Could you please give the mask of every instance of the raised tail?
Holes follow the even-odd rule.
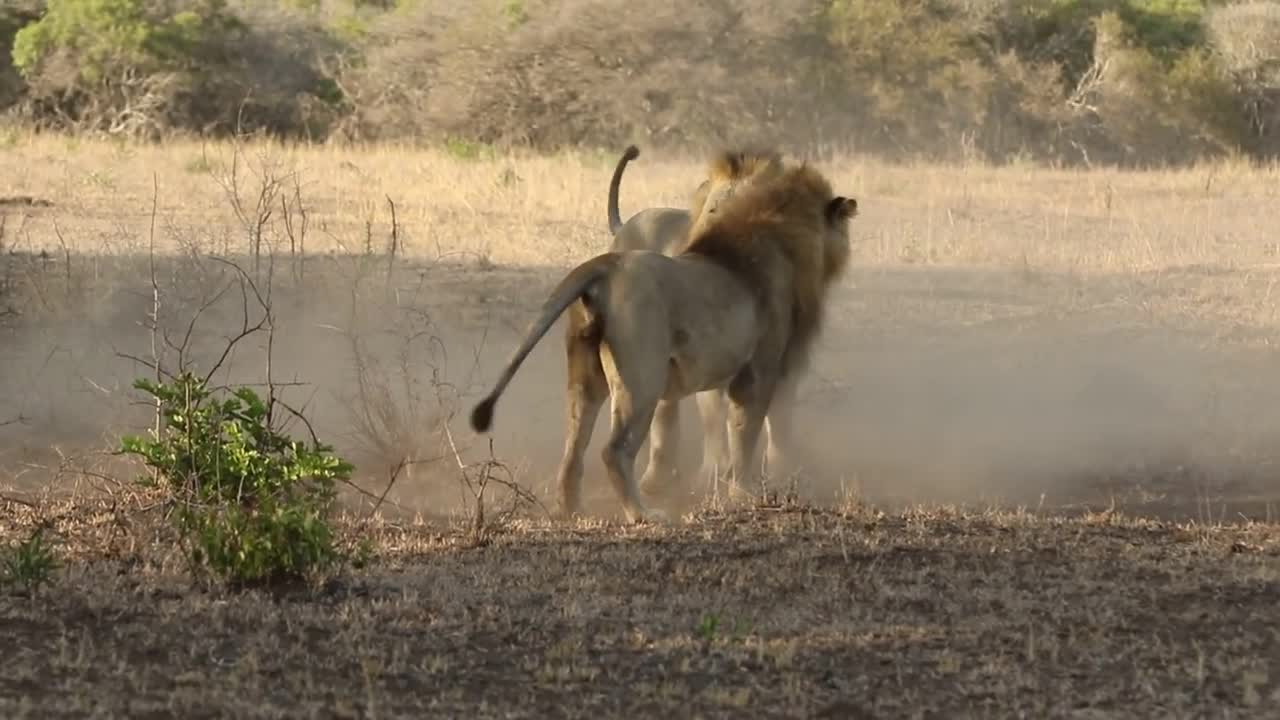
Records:
[[[538,317],[531,322],[520,345],[516,348],[491,392],[473,408],[470,418],[472,429],[477,432],[486,432],[491,428],[496,402],[526,357],[569,305],[581,298],[585,298],[590,302],[595,295],[600,281],[606,278],[616,266],[620,256],[612,252],[599,255],[584,262],[569,272],[566,276],[553,290],[543,305]]]
[[[609,186],[608,203],[608,220],[611,235],[616,235],[623,224],[619,210],[619,194],[620,184],[623,172],[628,162],[637,158],[639,154],[638,148],[634,145],[630,145],[625,150],[616,167]]]

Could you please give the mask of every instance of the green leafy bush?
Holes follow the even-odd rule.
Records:
[[[12,63],[12,51],[14,36],[26,25],[39,19],[39,14],[34,4],[20,1],[5,3],[0,9],[0,111],[15,105],[21,97],[23,82],[21,75]]]
[[[126,68],[142,72],[188,69],[197,61],[203,44],[223,42],[227,34],[244,30],[243,24],[227,10],[225,0],[203,0],[180,12],[156,12],[154,3],[143,0],[51,0],[42,19],[25,26],[16,35],[12,52],[14,65],[28,78],[37,72],[42,64],[62,52],[75,58],[75,72],[83,82],[97,82]]]
[[[1179,164],[1204,157],[1234,153],[1246,146],[1248,129],[1235,98],[1231,80],[1217,56],[1206,48],[1189,48],[1167,60],[1140,44],[1117,14],[1105,12],[1097,21],[1099,49],[1095,53],[1106,64],[1096,106],[1108,134],[1122,146],[1129,162],[1145,165]]]
[[[306,11],[282,9],[274,4],[237,2],[234,6],[226,0],[49,0],[45,14],[16,31],[11,57],[26,84],[23,111],[32,124],[80,132],[100,132],[158,139],[175,130],[230,132],[242,129],[313,137],[324,134],[340,108],[342,99],[331,77],[322,70],[323,59],[340,52],[342,41]]]
[[[223,54],[247,30],[222,0],[193,0],[179,11],[172,3],[143,0],[49,0],[44,14],[18,31],[13,39],[12,60],[28,86],[31,114],[37,121],[48,118],[72,129],[157,137],[189,114],[189,104],[202,80],[219,71]]]
[[[140,456],[155,472],[160,483],[172,492],[176,504],[172,517],[194,564],[207,567],[226,580],[238,584],[300,578],[312,570],[323,569],[339,557],[329,517],[335,495],[334,481],[348,478],[353,467],[331,452],[331,448],[316,441],[306,443],[287,437],[274,427],[276,403],[263,401],[252,389],[244,387],[215,394],[202,380],[188,373],[163,384],[140,378],[134,385],[157,399],[162,420],[160,432],[149,438],[134,436],[123,438],[123,451]]]

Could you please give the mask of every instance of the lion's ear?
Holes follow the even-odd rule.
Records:
[[[826,217],[829,222],[835,222],[841,220],[847,220],[853,217],[857,214],[857,200],[841,196],[837,196],[828,203],[825,211]]]

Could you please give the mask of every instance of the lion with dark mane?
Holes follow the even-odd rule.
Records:
[[[690,394],[721,389],[728,396],[730,479],[739,486],[749,481],[756,444],[776,388],[807,354],[821,329],[827,292],[849,261],[848,221],[857,213],[856,200],[835,195],[825,176],[806,164],[740,187],[720,204],[712,217],[675,256],[643,251],[610,251],[579,264],[555,287],[508,362],[492,391],[472,409],[471,425],[479,433],[490,429],[496,403],[528,354],[567,308],[581,319],[574,341],[582,341],[602,368],[602,378],[573,364],[586,358],[571,354],[567,437],[559,473],[562,510],[567,514],[579,513],[583,457],[604,399],[611,398],[611,432],[601,457],[629,521],[664,520],[666,515],[644,505],[634,475],[634,461],[648,430],[658,466],[669,466],[674,458],[677,402]]]
[[[740,188],[753,182],[777,176],[785,168],[780,154],[772,148],[751,147],[723,151],[713,156],[707,170],[708,175],[692,194],[689,210],[667,207],[653,207],[638,211],[623,224],[619,209],[619,195],[622,176],[627,164],[639,156],[639,149],[632,144],[626,148],[615,169],[609,185],[607,208],[609,229],[613,236],[610,251],[645,250],[672,255],[679,251],[690,236],[700,231],[716,214],[720,205]],[[723,390],[712,390],[695,394],[702,423],[702,478],[708,483],[728,467],[726,398]],[[766,458],[771,471],[787,467],[785,460],[795,458],[795,444],[790,430],[799,376],[799,372],[789,376],[779,389],[765,426],[768,439]],[[584,320],[580,314],[571,312],[566,328],[566,349],[569,365],[594,373],[603,381],[603,370],[590,344],[579,340]],[[657,478],[657,469],[664,466],[651,464],[642,484],[648,490],[669,483],[675,468],[671,464],[669,477]]]

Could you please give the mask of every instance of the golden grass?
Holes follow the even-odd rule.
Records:
[[[1011,266],[1050,271],[1149,272],[1202,264],[1227,269],[1269,268],[1277,263],[1277,243],[1268,239],[1268,211],[1279,194],[1280,168],[1221,161],[1194,168],[1153,172],[1057,170],[1027,166],[893,165],[858,157],[835,157],[819,161],[839,189],[860,199],[856,263],[874,266],[913,264]],[[444,150],[395,147],[307,147],[255,142],[244,145],[249,170],[265,158],[298,175],[317,230],[314,251],[361,251],[366,221],[387,222],[387,197],[394,201],[407,234],[406,253],[424,258],[453,254],[484,258],[497,264],[566,265],[590,256],[606,244],[605,193],[617,154],[569,152],[553,157],[517,155],[463,159]],[[234,244],[229,206],[209,172],[220,172],[233,155],[228,143],[175,142],[157,147],[39,135],[11,135],[3,150],[6,167],[18,169],[0,176],[0,196],[27,195],[52,200],[58,205],[27,220],[22,231],[35,249],[59,247],[50,218],[56,218],[64,237],[78,250],[127,249],[145,236],[155,173],[161,210],[175,228]],[[642,147],[642,157],[628,167],[620,195],[623,218],[651,204],[681,204],[703,173],[702,158],[673,159]]]

